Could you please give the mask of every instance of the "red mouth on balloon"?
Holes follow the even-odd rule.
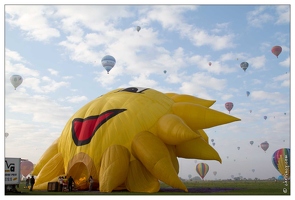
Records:
[[[90,116],[84,119],[82,118],[77,118],[73,119],[72,124],[72,138],[74,142],[77,146],[80,146],[85,145],[89,143],[96,132],[100,127],[101,126],[110,119],[120,113],[126,110],[127,109],[114,109],[103,112],[102,114],[94,116]]]

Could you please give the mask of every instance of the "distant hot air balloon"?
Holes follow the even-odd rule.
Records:
[[[230,114],[230,110],[231,111],[233,107],[233,103],[231,102],[227,102],[226,104],[225,102],[225,107],[229,112]]]
[[[260,145],[262,149],[266,152],[266,151],[269,147],[269,143],[266,141],[260,144]]]
[[[198,174],[199,174],[202,179],[204,179],[204,178],[208,172],[209,171],[209,167],[208,164],[204,163],[199,163],[198,165],[197,163],[196,170]]]
[[[245,72],[248,67],[250,65],[246,62],[242,62],[240,65],[241,69],[242,68]]]
[[[166,70],[163,71],[166,75],[167,71]]]
[[[282,47],[280,46],[273,46],[271,50],[272,53],[278,58],[279,55],[282,51]]]
[[[211,142],[214,142],[214,139],[211,139]]]
[[[114,57],[109,55],[107,55],[103,57],[101,61],[103,67],[104,67],[108,74],[109,74],[109,71],[113,68],[116,63],[116,61]]]
[[[255,169],[252,169],[253,174],[255,171]]]
[[[264,116],[265,121],[267,118],[267,116]]]
[[[250,94],[250,92],[249,91],[246,92],[247,96],[247,98]]]
[[[9,136],[9,133],[5,132],[5,138]]]
[[[211,62],[208,63],[210,67],[212,64]]]
[[[213,171],[214,176],[216,176],[217,172],[218,171]]]
[[[238,150],[240,150],[240,147],[237,147]]]
[[[254,141],[250,141],[250,144],[253,145],[254,143]]]
[[[141,29],[141,27],[139,26],[136,27],[137,32],[139,32]]]
[[[249,110],[250,113],[252,113],[252,110]]]
[[[214,147],[215,145],[214,141],[213,143],[212,143]]]
[[[275,151],[272,157],[272,162],[274,166],[280,173],[280,174],[286,178],[289,178],[290,176],[290,149],[288,148],[282,148]]]
[[[21,161],[21,174],[25,177],[32,172],[34,166],[32,162],[27,160],[28,161]]]
[[[16,91],[16,89],[23,81],[23,78],[19,75],[12,75],[10,78],[10,80]]]

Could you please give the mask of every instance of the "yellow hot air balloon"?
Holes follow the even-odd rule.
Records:
[[[208,142],[208,137],[204,129],[241,120],[230,115],[209,108],[215,101],[202,99],[189,95],[170,93],[166,94],[150,88],[129,87],[113,90],[93,100],[85,105],[69,119],[58,139],[45,151],[31,174],[38,175],[33,190],[46,190],[48,182],[56,181],[60,175],[72,176],[75,181],[75,185],[78,190],[87,190],[89,183],[86,181],[91,174],[94,180],[93,189],[102,192],[110,192],[117,190],[126,189],[131,192],[146,192],[151,193],[160,191],[160,180],[174,188],[188,191],[178,175],[179,169],[178,157],[207,160],[216,160],[221,162],[220,156]]]

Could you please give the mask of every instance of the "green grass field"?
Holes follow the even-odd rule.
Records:
[[[4,195],[285,195],[290,196],[290,183],[289,181],[286,183],[282,181],[268,181],[264,180],[254,181],[231,181],[225,180],[223,181],[192,181],[184,182],[190,192],[184,192],[180,190],[171,188],[165,184],[161,184],[161,190],[156,193],[133,193],[126,191],[117,191],[110,193],[101,193],[98,191],[90,191],[92,192],[84,191],[63,192],[41,191],[30,191],[24,188],[25,184],[23,181],[17,189],[20,193],[7,193]]]

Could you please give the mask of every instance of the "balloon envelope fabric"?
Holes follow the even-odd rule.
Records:
[[[288,148],[282,148],[275,151],[272,157],[272,162],[274,166],[280,173],[284,178],[289,178],[290,176],[290,149]]]
[[[46,190],[48,182],[56,182],[59,176],[73,176],[77,190],[88,190],[88,177],[91,175],[94,180],[93,189],[103,192],[126,189],[131,192],[158,192],[160,188],[159,180],[164,182],[172,187],[187,191],[186,187],[178,177],[179,168],[178,157],[184,158],[221,161],[219,154],[208,142],[208,137],[204,129],[241,120],[233,116],[208,108],[216,102],[188,95],[172,93],[163,93],[150,88],[128,87],[113,90],[87,103],[69,119],[60,135],[44,153],[34,168],[33,174],[37,175],[34,190]]]

